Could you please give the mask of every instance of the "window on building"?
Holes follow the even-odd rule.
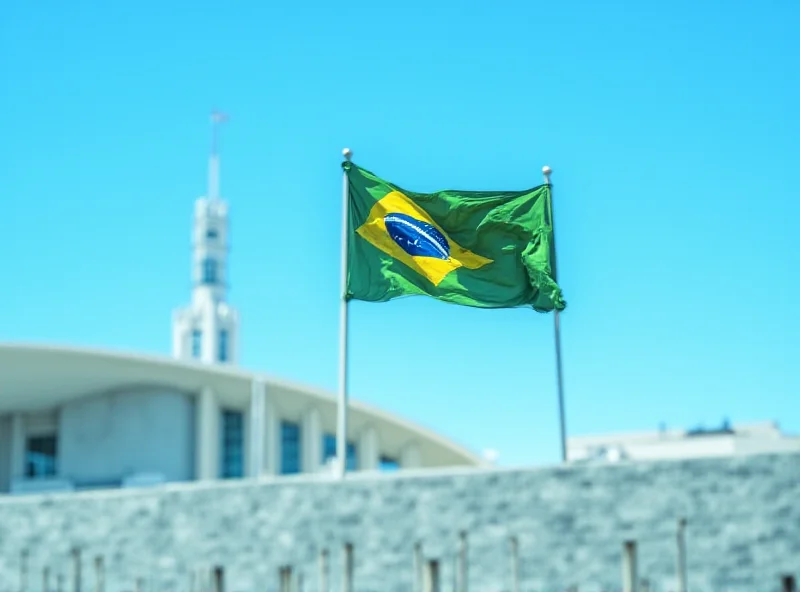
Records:
[[[379,469],[382,471],[395,471],[399,469],[399,463],[397,459],[385,455],[380,457],[379,464]]]
[[[301,472],[301,429],[299,424],[282,420],[281,425],[281,474],[294,474]]]
[[[323,463],[327,462],[330,459],[336,457],[336,436],[333,434],[324,434],[322,441],[322,457]],[[354,471],[358,469],[357,446],[352,442],[348,442],[347,445],[347,463],[346,463],[348,471]]]
[[[236,478],[243,477],[244,473],[243,442],[244,444],[243,431],[244,422],[242,412],[226,410],[222,412],[221,474],[223,478]]]
[[[192,331],[192,356],[195,358],[200,358],[202,350],[202,333],[200,330],[196,329]]]
[[[224,362],[228,361],[228,330],[221,330],[219,334],[218,354],[218,358],[220,362]]]
[[[216,229],[212,228],[208,228],[206,232],[206,237],[209,239],[215,239],[218,237],[218,233]]]
[[[57,471],[57,436],[53,434],[47,435],[34,436],[27,438],[26,447],[26,466],[25,471],[26,477],[34,479],[52,477],[56,475]]]
[[[202,282],[205,284],[216,284],[218,280],[217,275],[218,268],[217,266],[218,262],[212,258],[205,258],[202,263]]]

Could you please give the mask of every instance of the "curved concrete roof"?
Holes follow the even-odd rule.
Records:
[[[336,398],[325,391],[293,383],[233,366],[206,364],[154,356],[66,346],[0,343],[0,413],[25,412],[51,408],[79,398],[111,392],[162,388],[187,393],[197,393],[205,386],[213,387],[223,405],[246,405],[250,396],[252,379],[263,381],[281,417],[298,420],[306,410],[313,406],[319,410],[323,429],[334,432],[336,409]],[[348,431],[352,438],[365,426],[374,426],[380,435],[382,451],[396,455],[409,441],[417,443],[426,466],[485,465],[480,457],[436,433],[373,407],[351,399]]]

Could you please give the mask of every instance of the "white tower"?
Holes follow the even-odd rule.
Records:
[[[238,356],[238,344],[239,322],[238,312],[226,303],[228,242],[228,207],[226,202],[219,197],[219,185],[218,128],[226,119],[225,115],[216,112],[212,114],[212,138],[209,165],[208,194],[195,202],[192,241],[193,248],[192,267],[193,286],[191,303],[187,306],[176,310],[173,316],[173,354],[176,358],[188,360],[193,359],[207,363],[236,363]]]

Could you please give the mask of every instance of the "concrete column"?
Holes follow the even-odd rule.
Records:
[[[11,436],[10,457],[9,461],[11,481],[23,479],[25,475],[25,433],[23,416],[19,413],[14,413],[11,418]]]
[[[408,443],[403,449],[401,453],[400,465],[402,469],[411,468],[417,468],[421,466],[421,458],[419,446],[414,443]]]
[[[622,574],[623,584],[623,592],[638,592],[638,577],[636,543],[635,541],[626,541],[623,545]]]
[[[301,450],[302,458],[302,471],[306,473],[315,473],[321,470],[322,448],[321,418],[319,412],[316,408],[312,408],[307,411],[303,417],[301,429],[301,436],[303,441]]]
[[[250,445],[252,440],[252,411],[249,404],[245,408],[241,410],[242,416],[242,476],[246,478],[251,476],[251,471],[253,464],[252,450]],[[220,450],[220,459],[223,456],[221,448]]]
[[[205,318],[202,324],[202,353],[201,358],[203,362],[212,364],[218,362],[219,330],[220,329],[216,310],[216,306],[213,302],[209,302],[205,305],[208,307],[205,313]]]
[[[274,475],[280,473],[280,424],[278,414],[274,404],[270,396],[266,396],[264,403],[264,422],[265,427],[264,452],[264,459],[265,473]]]
[[[249,424],[249,466],[248,475],[251,477],[257,477],[261,475],[264,469],[265,459],[265,386],[262,381],[254,379],[251,386],[250,410],[248,414]]]
[[[220,411],[216,395],[210,387],[203,387],[196,401],[196,424],[195,443],[196,465],[195,474],[197,480],[211,480],[219,478],[220,434]]]
[[[359,469],[365,471],[372,471],[378,469],[380,460],[379,449],[379,443],[378,434],[374,427],[368,426],[361,433],[359,439],[358,447]]]

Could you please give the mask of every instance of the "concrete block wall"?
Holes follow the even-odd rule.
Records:
[[[139,578],[144,592],[201,592],[199,572],[207,576],[216,565],[224,568],[226,592],[278,592],[280,567],[291,566],[294,574],[302,574],[305,592],[319,591],[320,551],[328,550],[330,590],[340,591],[344,543],[353,544],[354,592],[412,592],[416,589],[414,545],[420,543],[423,559],[439,559],[443,591],[453,590],[461,532],[466,532],[469,592],[512,591],[511,538],[516,540],[520,592],[620,591],[623,541],[637,540],[639,577],[648,581],[650,592],[676,592],[676,523],[685,517],[689,592],[778,592],[783,575],[800,576],[800,453],[735,458],[519,469],[428,471],[352,475],[343,483],[316,476],[164,486],[136,491],[110,491],[0,498],[0,591],[21,590],[22,553],[27,552],[25,586],[30,591],[43,590],[43,568],[48,567],[51,592],[60,574],[64,592],[72,592],[74,577],[71,549],[81,549],[81,591],[95,591],[94,557],[103,556],[105,592],[133,591]]]

